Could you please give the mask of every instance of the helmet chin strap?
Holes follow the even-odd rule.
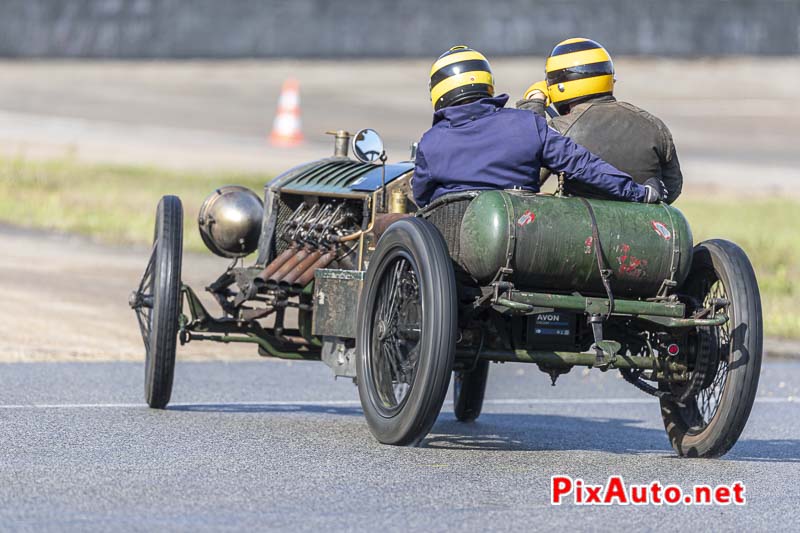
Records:
[[[484,97],[478,96],[473,97],[467,98],[461,101],[459,101],[453,104],[453,106],[463,105],[475,102],[483,98]]]
[[[600,94],[596,94],[588,95],[557,104],[554,104],[554,106],[559,113],[559,114],[564,115],[569,114],[574,107],[580,104],[594,99],[606,96],[613,96],[613,93],[604,93]]]
[[[574,102],[566,102],[559,104],[555,104],[553,105],[560,115],[564,115],[569,114],[569,113]]]

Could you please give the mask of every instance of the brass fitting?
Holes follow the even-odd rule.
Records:
[[[388,212],[396,214],[403,214],[407,213],[406,196],[405,192],[400,188],[392,190]]]
[[[336,131],[329,131],[325,134],[334,135],[335,137],[335,142],[334,157],[348,157],[349,141],[352,136],[352,134],[345,130],[338,130]]]

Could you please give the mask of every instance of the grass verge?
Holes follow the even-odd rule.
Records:
[[[203,200],[214,188],[227,184],[241,184],[259,192],[271,176],[252,174],[205,174],[194,172],[180,172],[144,167],[81,164],[72,160],[34,161],[0,158],[0,220],[16,225],[83,234],[104,242],[119,244],[150,242],[156,205],[162,194],[178,194],[183,201],[185,212],[185,249],[196,251],[204,250],[196,225],[196,215]],[[690,222],[696,242],[711,238],[723,238],[736,242],[747,252],[757,272],[764,305],[765,330],[768,336],[800,339],[800,315],[796,302],[800,297],[800,233],[795,225],[800,206],[798,199],[767,198],[684,196],[676,204]]]
[[[675,205],[684,213],[692,228],[695,244],[710,238],[722,238],[735,242],[745,250],[756,271],[762,298],[765,332],[768,336],[800,340],[800,309],[797,303],[800,298],[800,232],[797,225],[797,216],[800,211],[800,202],[797,198],[697,197],[680,197]]]
[[[184,209],[184,248],[196,252],[205,250],[197,228],[197,216],[202,200],[216,188],[228,184],[237,184],[249,187],[261,196],[264,185],[272,176],[234,173],[208,174],[134,166],[83,164],[68,159],[43,161],[0,158],[0,221],[21,226],[48,229],[85,235],[102,242],[117,244],[149,243],[152,239],[154,219],[158,200],[164,194],[175,194],[181,198]]]

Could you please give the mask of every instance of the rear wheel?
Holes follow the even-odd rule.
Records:
[[[183,215],[181,202],[176,196],[164,196],[158,204],[153,246],[147,267],[137,290],[131,295],[130,305],[136,312],[145,347],[145,400],[151,408],[165,408],[170,399],[174,373],[177,335],[179,326],[182,249]]]
[[[453,391],[454,399],[454,412],[457,419],[462,422],[471,422],[478,418],[481,412],[484,399],[486,385],[488,376],[489,364],[488,360],[479,360],[474,368],[468,371],[458,371],[454,373]]]
[[[672,445],[679,455],[690,457],[718,457],[725,454],[737,441],[747,421],[756,395],[762,355],[762,316],[760,295],[755,274],[745,253],[733,243],[721,240],[710,240],[695,247],[691,271],[682,291],[707,307],[727,300],[729,321],[720,327],[710,328],[696,328],[689,336],[690,365],[693,373],[689,378],[693,388],[688,396],[686,390],[673,387],[670,391],[673,396],[661,399],[661,411],[664,424]]]
[[[454,360],[457,324],[456,288],[452,263],[443,238],[432,224],[420,218],[407,218],[394,223],[383,234],[371,259],[359,308],[357,377],[360,400],[371,432],[381,443],[397,445],[416,445],[425,437],[438,416],[448,388]]]

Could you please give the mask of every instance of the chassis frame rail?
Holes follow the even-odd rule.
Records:
[[[554,309],[600,315],[608,313],[610,301],[606,298],[556,294],[536,293],[513,290],[507,292],[505,297],[498,297],[495,301],[495,305],[526,314],[543,312]],[[665,328],[713,327],[725,324],[729,320],[726,313],[718,313],[710,318],[685,318],[685,304],[678,302],[655,302],[635,300],[615,299],[612,315],[628,315],[657,324]]]
[[[225,343],[255,343],[267,355],[283,359],[316,360],[320,358],[320,343],[308,341],[299,329],[285,328],[278,335],[275,330],[261,327],[256,321],[246,321],[233,318],[216,318],[211,316],[193,289],[182,283],[181,290],[182,299],[188,308],[189,316],[181,312],[179,319],[179,338],[182,345],[194,340],[201,340]]]
[[[546,368],[562,368],[566,369],[575,366],[598,367],[602,369],[623,369],[654,370],[659,378],[669,376],[672,381],[685,381],[688,370],[684,364],[655,357],[648,357],[617,354],[606,354],[602,363],[598,364],[595,353],[589,353],[553,351],[537,351],[520,349],[512,350],[482,349],[477,354],[470,350],[458,350],[456,356],[463,360],[476,358],[501,362],[511,362],[534,363]]]

